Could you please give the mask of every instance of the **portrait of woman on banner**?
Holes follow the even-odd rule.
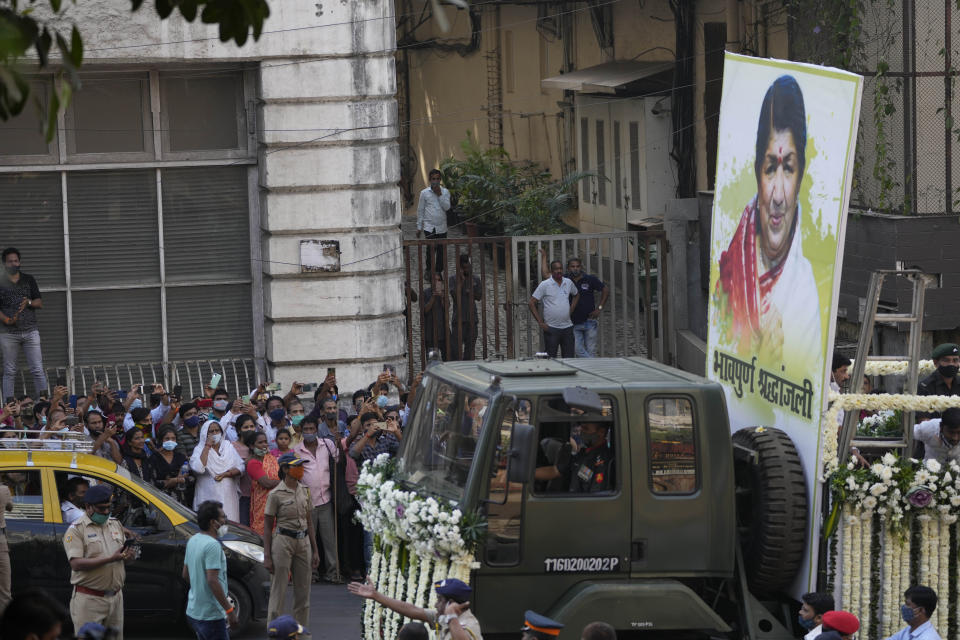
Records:
[[[821,315],[819,295],[811,263],[803,254],[801,225],[809,224],[798,198],[806,167],[807,124],[803,93],[793,76],[783,75],[772,83],[764,96],[758,120],[754,166],[756,194],[745,207],[727,249],[721,253],[715,303],[719,313],[720,342],[739,356],[757,356],[764,363],[796,363],[799,355],[818,353],[821,349]],[[788,367],[787,375],[794,378],[810,374],[805,368]]]

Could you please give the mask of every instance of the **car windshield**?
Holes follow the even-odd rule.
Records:
[[[398,479],[411,486],[456,501],[461,499],[480,433],[484,426],[489,402],[488,396],[467,391],[434,377],[425,375],[418,396],[417,407],[404,433],[404,447],[398,465]]]

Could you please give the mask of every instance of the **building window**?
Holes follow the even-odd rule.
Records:
[[[66,114],[64,127],[56,133],[65,141],[66,158],[60,158],[56,141],[46,151],[29,135],[4,136],[10,126],[29,116],[20,116],[0,128],[0,202],[4,202],[5,243],[22,250],[25,270],[37,278],[45,303],[39,318],[45,368],[131,362],[153,362],[258,356],[253,345],[255,296],[253,273],[262,266],[251,262],[251,216],[255,216],[257,203],[249,198],[249,186],[256,175],[255,144],[251,144],[245,105],[254,85],[249,75],[231,70],[211,76],[209,71],[95,73],[85,77]],[[150,105],[161,105],[156,119]]]
[[[641,201],[640,139],[638,122],[629,122],[629,128],[630,150],[629,149],[630,159],[631,207],[634,210],[641,210],[642,206]]]
[[[580,168],[581,172],[590,172],[589,153],[590,149],[589,140],[589,118],[581,118],[580,123]],[[591,181],[590,177],[584,177],[581,183],[581,199],[583,203],[588,204],[591,202]]]
[[[672,494],[689,494],[695,492],[698,487],[696,442],[691,401],[685,398],[652,398],[647,403],[647,421],[649,442],[650,490],[655,494],[667,495]]]
[[[515,89],[515,62],[514,35],[512,31],[506,30],[504,34],[504,85],[507,93],[514,93]]]
[[[615,197],[615,206],[618,208],[622,207],[622,165],[621,142],[620,136],[621,132],[620,121],[613,121],[613,153],[614,173],[615,173],[613,186]]]
[[[606,206],[607,198],[606,160],[605,149],[604,121],[599,119],[596,122],[596,157],[597,175],[596,179],[598,194],[598,204]]]

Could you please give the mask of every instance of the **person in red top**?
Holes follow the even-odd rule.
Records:
[[[280,483],[278,461],[268,450],[268,441],[265,433],[253,431],[244,434],[244,442],[250,450],[251,455],[246,464],[246,472],[249,477],[251,488],[250,527],[263,537],[264,533],[264,512],[269,492]]]

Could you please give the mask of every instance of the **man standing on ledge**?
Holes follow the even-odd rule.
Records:
[[[2,386],[3,397],[8,398],[14,395],[14,382],[19,351],[21,346],[34,380],[35,392],[38,396],[46,394],[48,390],[48,383],[43,369],[40,339],[35,311],[42,308],[43,303],[35,277],[20,271],[20,253],[15,247],[7,247],[0,255],[4,264],[5,273],[0,277],[0,342],[4,363]]]
[[[945,343],[937,346],[931,354],[936,370],[919,381],[917,394],[923,396],[938,395],[947,396],[960,395],[960,383],[958,383],[958,371],[960,371],[960,348],[957,344]],[[916,421],[942,417],[939,412],[917,412]]]
[[[446,239],[448,230],[446,214],[451,207],[451,198],[450,193],[446,188],[441,186],[442,175],[439,169],[432,169],[428,174],[429,186],[421,191],[419,198],[417,216],[417,239],[421,237],[421,232],[426,231],[426,239]],[[438,244],[433,252],[435,257],[434,263],[436,272],[444,272],[446,267],[445,250],[443,244]],[[431,273],[431,253],[428,249],[426,253],[426,274]]]

